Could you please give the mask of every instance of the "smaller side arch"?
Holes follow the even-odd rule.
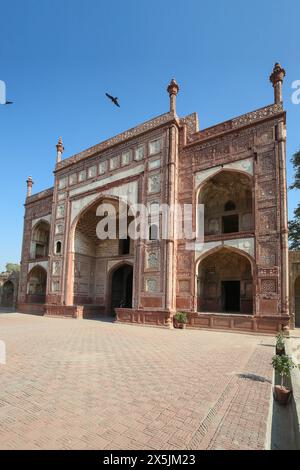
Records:
[[[247,172],[239,169],[231,168],[223,168],[221,167],[214,173],[207,175],[195,188],[195,197],[196,201],[198,201],[200,193],[203,189],[205,185],[209,182],[209,180],[221,174],[226,174],[230,173],[243,175],[247,177],[252,184],[253,180],[253,176]]]
[[[50,223],[44,219],[41,219],[36,222],[32,228],[31,233],[31,258],[34,259],[47,258],[49,254],[50,229]]]
[[[194,193],[196,208],[198,203],[203,205],[204,213],[204,236],[219,235],[227,233],[247,232],[253,232],[254,226],[254,205],[253,176],[244,171],[235,169],[220,169],[215,174],[209,175],[199,184]]]
[[[50,222],[44,218],[40,218],[42,219],[37,220],[34,224],[31,229],[32,234],[40,224],[44,224],[49,226],[49,230],[50,228]]]
[[[204,260],[207,257],[223,249],[226,250],[234,252],[238,254],[247,258],[251,265],[252,276],[253,275],[254,277],[255,272],[255,268],[256,264],[254,258],[250,255],[244,251],[237,248],[226,245],[220,245],[218,246],[213,248],[205,252],[197,258],[196,263],[196,271],[197,273],[200,262]]]
[[[35,265],[29,272],[27,278],[27,303],[45,303],[46,296],[47,276],[47,271],[40,265]]]
[[[256,294],[256,275],[255,262],[253,258],[238,248],[223,246],[217,246],[199,256],[195,263],[195,291],[197,294],[198,312],[226,313],[255,314],[256,308],[255,302]]]
[[[4,307],[13,307],[15,294],[15,286],[12,280],[8,279],[8,280],[4,282],[1,288],[1,306]]]

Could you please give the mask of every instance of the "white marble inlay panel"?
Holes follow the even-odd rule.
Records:
[[[85,208],[89,206],[92,202],[99,198],[103,196],[111,196],[118,197],[123,200],[130,204],[136,204],[138,201],[138,181],[134,181],[129,183],[109,189],[100,193],[96,193],[91,195],[86,196],[72,202],[71,211],[71,224],[72,224],[77,215]]]
[[[91,183],[87,183],[81,186],[70,191],[70,197],[95,189],[121,179],[127,178],[131,176],[134,176],[144,171],[144,164],[140,164],[133,168],[124,170],[125,171],[120,171],[100,180]]]
[[[221,165],[205,170],[196,173],[195,176],[195,188],[196,188],[207,179],[220,171],[220,170],[225,169],[233,169],[243,171],[251,175],[253,175],[253,159],[251,158],[225,164],[222,167]]]
[[[115,260],[111,260],[107,262],[107,272],[109,272],[114,266],[118,264],[122,261],[122,262],[126,261],[127,263],[132,264],[133,260],[129,258],[130,259],[120,260],[122,259]]]
[[[195,259],[197,259],[204,253],[210,250],[219,246],[230,247],[228,248],[233,247],[245,252],[249,254],[253,257],[254,257],[254,250],[255,252],[254,243],[254,238],[244,238],[240,239],[235,239],[227,240],[212,242],[208,242],[204,243],[203,248],[201,251],[195,251]]]
[[[40,266],[44,268],[47,272],[48,268],[48,261],[46,260],[42,261],[38,261],[29,263],[28,268],[28,272],[31,271],[32,268],[36,266]]]
[[[43,216],[32,220],[32,227],[36,225],[36,223],[38,223],[40,221],[44,220],[48,222],[49,224],[51,221],[51,214],[47,214],[46,216]]]

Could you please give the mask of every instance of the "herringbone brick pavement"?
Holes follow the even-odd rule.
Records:
[[[7,364],[0,366],[0,449],[239,449],[263,449],[265,444],[267,419],[271,392],[271,362],[273,338],[267,337],[221,332],[193,330],[173,330],[117,324],[102,321],[59,319],[3,312],[0,316],[0,340],[5,340],[7,351]]]

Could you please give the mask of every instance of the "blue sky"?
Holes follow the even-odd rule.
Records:
[[[198,111],[201,129],[273,102],[273,90],[268,78],[275,62],[279,61],[287,72],[284,87],[285,108],[288,112],[288,159],[300,146],[299,128],[300,106],[291,103],[292,81],[300,80],[299,29],[300,4],[298,0],[281,1],[271,0],[244,2],[236,0],[215,0],[211,2],[196,0],[150,0],[24,0],[0,1],[1,22],[0,33],[0,79],[7,83],[7,99],[14,101],[13,106],[0,106],[1,210],[0,253],[0,271],[7,262],[19,262],[20,257],[27,175],[33,175],[35,193],[52,185],[57,137],[62,134],[66,150],[65,156],[71,155],[152,117],[168,110],[167,83],[175,76],[180,86],[176,110],[182,115]],[[104,95],[107,90],[120,98],[121,108],[113,107]],[[299,200],[299,191],[289,193],[289,215]],[[288,180],[292,178],[292,168],[288,163]]]

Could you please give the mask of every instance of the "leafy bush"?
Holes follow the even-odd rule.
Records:
[[[285,340],[284,336],[282,332],[279,332],[276,337],[276,345],[278,349],[284,349],[285,344]]]
[[[280,374],[281,378],[281,387],[283,387],[284,381],[284,377],[290,377],[291,371],[296,366],[292,360],[293,359],[289,356],[285,355],[274,355],[272,359],[272,365],[275,370]]]
[[[186,324],[187,322],[187,314],[184,312],[178,312],[174,315],[174,319],[179,323],[181,323]]]

